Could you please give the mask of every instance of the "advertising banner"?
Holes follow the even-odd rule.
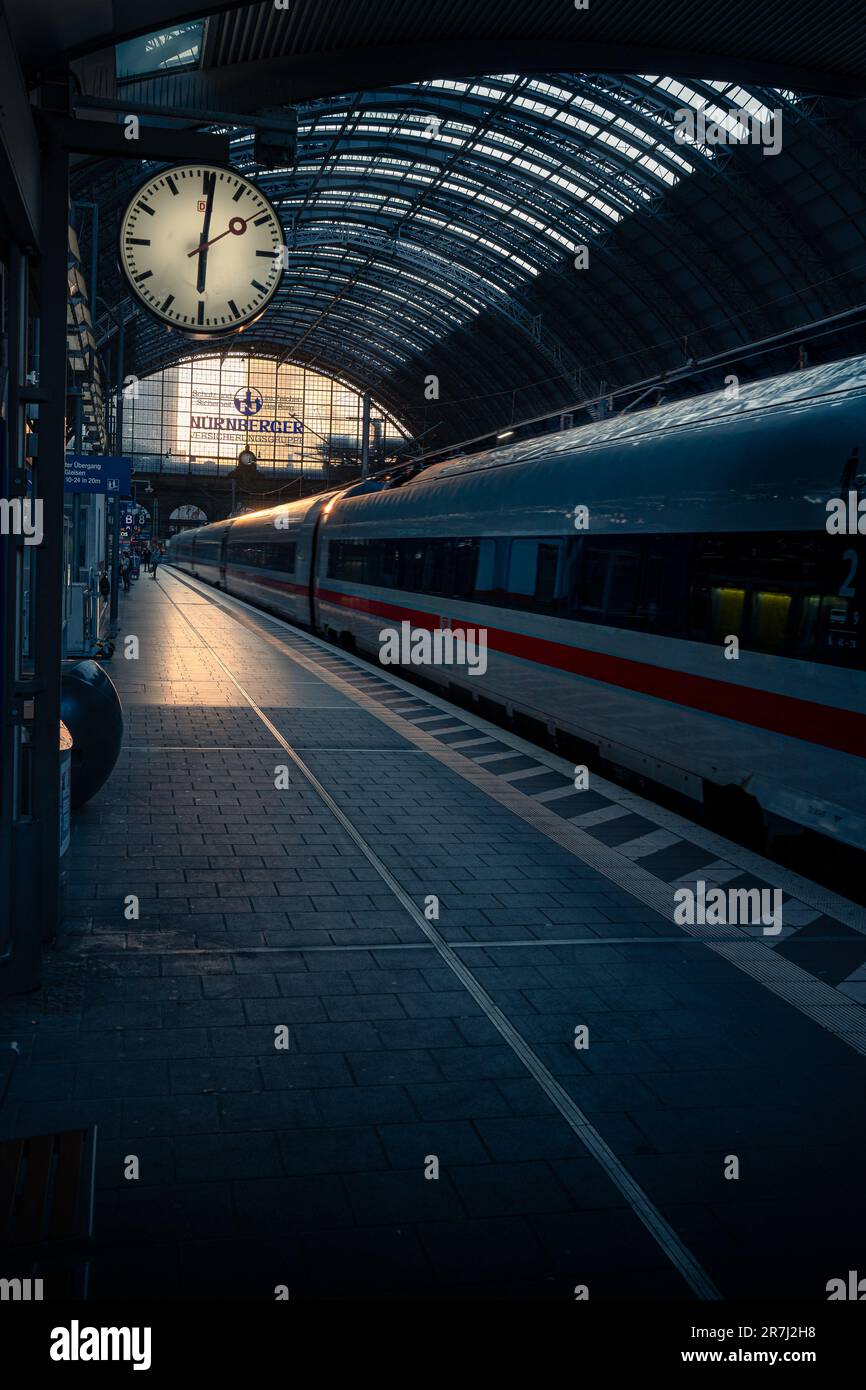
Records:
[[[240,447],[247,435],[252,440],[263,435],[287,441],[303,434],[303,424],[299,416],[304,404],[301,392],[264,393],[255,385],[243,385],[235,389],[225,382],[221,390],[216,385],[194,384],[191,389],[190,430],[190,449],[193,454],[204,452],[226,436],[237,436]]]

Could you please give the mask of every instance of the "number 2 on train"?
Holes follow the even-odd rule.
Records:
[[[848,573],[839,590],[839,597],[851,598],[855,598],[854,581],[858,567],[858,555],[855,550],[849,549],[844,552],[843,559],[848,565]]]

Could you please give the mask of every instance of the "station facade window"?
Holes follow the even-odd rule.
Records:
[[[766,532],[631,536],[337,540],[328,543],[327,576],[338,581],[478,603],[719,645],[735,634],[744,650],[863,668],[865,647],[862,627],[866,619],[866,547],[856,538],[841,549],[837,538],[813,534]]]

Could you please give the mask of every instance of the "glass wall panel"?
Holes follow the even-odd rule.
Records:
[[[300,474],[313,480],[327,477],[329,465],[358,465],[361,452],[362,398],[353,387],[298,364],[281,364],[269,359],[235,355],[194,357],[141,380],[132,380],[124,393],[123,452],[132,456],[135,471],[228,473],[235,468],[239,454],[247,449],[255,453],[259,472]],[[371,408],[370,463],[371,471],[391,460],[408,433],[374,401]]]

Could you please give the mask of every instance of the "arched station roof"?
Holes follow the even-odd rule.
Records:
[[[277,298],[244,338],[259,353],[306,362],[369,390],[432,445],[568,406],[583,398],[836,315],[848,315],[866,300],[866,183],[862,174],[863,108],[859,99],[711,77],[515,71],[479,76],[432,75],[371,90],[361,63],[351,90],[297,100],[298,150],[293,168],[256,168],[251,134],[238,127],[231,146],[236,167],[254,176],[281,213],[290,260]],[[274,109],[269,76],[284,63],[292,89],[295,51],[274,57],[275,9],[265,5],[214,16],[202,32],[198,65],[123,83],[124,102],[238,110]],[[148,168],[103,161],[78,166],[74,196],[100,205],[99,294],[114,310],[97,327],[106,341],[127,312],[114,252],[119,215]],[[128,337],[128,370],[143,376],[188,352],[188,344],[139,314]],[[777,154],[734,139],[734,107],[761,121],[781,109],[782,143]],[[675,113],[686,107],[723,123],[733,138],[727,147],[675,138]],[[439,401],[426,400],[425,381],[439,377]],[[321,71],[340,49],[335,29]],[[589,268],[575,269],[575,254],[588,247]],[[375,4],[369,12],[372,34],[381,16]],[[512,7],[502,12],[506,38]]]

